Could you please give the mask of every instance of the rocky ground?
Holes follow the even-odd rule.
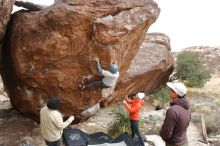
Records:
[[[1,109],[0,114],[0,145],[3,146],[15,146],[19,144],[22,140],[27,140],[31,143],[36,146],[45,146],[45,144],[40,134],[40,131],[39,124],[30,119],[24,117],[16,111],[12,109],[9,109],[5,110]],[[108,107],[100,110],[92,117],[84,123],[80,123],[76,125],[71,125],[70,127],[74,128],[78,128],[88,133],[92,133],[100,131],[105,132],[107,132],[107,128],[110,123],[113,119],[113,115],[111,113],[112,107]],[[189,146],[204,146],[206,145],[202,143],[197,140],[202,140],[200,128],[191,123],[188,130],[189,144]],[[146,105],[144,109],[141,113],[145,120],[147,120],[150,115],[154,117],[158,121],[162,121],[164,117],[165,110],[155,111],[154,111],[152,107],[148,106]],[[147,134],[147,128],[142,128],[142,132],[143,134]],[[150,126],[148,124],[148,131]],[[5,103],[9,101],[4,101]]]
[[[39,124],[32,120],[28,118],[23,116],[18,112],[12,109],[9,99],[5,93],[3,92],[3,88],[1,88],[0,101],[0,146],[17,146],[22,140],[26,140],[35,146],[46,146],[40,134]],[[109,125],[113,119],[112,110],[113,107],[108,107],[98,111],[94,116],[90,118],[85,122],[69,126],[72,128],[78,128],[88,133],[92,133],[101,131],[107,133],[107,129]],[[151,98],[145,102],[147,103],[141,113],[141,118],[142,116],[144,122],[141,127],[142,133],[148,135],[155,134],[158,132],[163,121],[166,109],[155,111],[154,108],[155,104],[153,103]],[[207,145],[201,142],[202,138],[201,131],[201,126],[199,122],[194,123],[195,116],[194,115],[189,127],[187,133],[189,141],[189,146],[204,146]],[[209,106],[213,105],[214,102],[212,98],[205,98],[196,97],[190,99],[194,112],[194,108],[198,109],[202,105],[202,109]]]

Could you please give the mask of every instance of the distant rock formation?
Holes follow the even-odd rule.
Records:
[[[203,62],[204,65],[206,69],[207,69],[213,74],[219,77],[220,77],[220,63],[219,65],[220,59],[220,47],[216,47],[202,46],[192,46],[194,47],[189,47],[182,50],[185,51],[189,51],[196,52],[200,57]]]
[[[146,33],[151,24],[155,22],[159,14],[160,10],[155,2],[151,0],[76,0],[54,5],[39,11],[33,12],[24,11],[14,14],[10,22],[9,28],[3,50],[3,66],[2,73],[3,81],[6,87],[13,106],[25,114],[27,114],[39,120],[39,111],[46,103],[51,96],[59,96],[61,99],[61,110],[66,116],[73,115],[81,119],[84,115],[89,115],[86,109],[96,109],[100,103],[107,105],[111,101],[116,98],[120,98],[126,94],[133,95],[139,91],[143,91],[149,93],[163,85],[168,80],[169,76],[173,70],[173,58],[170,52],[169,38],[162,34],[148,34],[146,37]],[[87,83],[102,78],[97,73],[95,58],[99,58],[99,60],[104,69],[108,69],[111,63],[118,63],[120,70],[120,75],[116,87],[109,90],[109,91],[97,89],[86,91],[79,90],[77,86],[81,83]]]

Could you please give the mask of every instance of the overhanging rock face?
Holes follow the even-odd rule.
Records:
[[[168,81],[169,77],[169,75],[173,72],[174,66],[174,59],[172,54],[170,51],[170,42],[169,37],[161,33],[148,33],[145,38],[139,50],[134,58],[131,63],[129,68],[125,74],[120,78],[120,82],[118,83],[116,88],[114,94],[107,99],[106,101],[102,102],[104,105],[109,103],[111,100],[111,98],[114,102],[115,97],[122,97],[127,94],[128,95],[135,95],[133,94],[141,91],[146,93],[150,93],[154,91],[156,89],[160,88]],[[117,98],[116,101],[118,100]]]
[[[160,10],[157,5],[151,0],[81,0],[69,1],[71,2],[57,4],[37,12],[20,12],[15,14],[10,25],[10,30],[7,35],[7,41],[4,46],[3,55],[3,80],[13,105],[22,112],[31,115],[38,120],[39,116],[39,110],[48,100],[52,96],[59,96],[61,99],[61,110],[66,116],[73,115],[80,117],[82,112],[100,102],[105,102],[115,97],[120,97],[125,94],[133,94],[138,91],[150,91],[158,87],[161,79],[165,81],[168,77],[173,64],[173,62],[166,63],[170,58],[169,50],[161,44],[162,48],[148,48],[148,52],[144,52],[152,57],[149,53],[159,52],[162,58],[158,57],[159,60],[152,62],[158,64],[158,68],[145,65],[141,72],[132,70],[140,58],[143,63],[149,63],[148,58],[136,57],[142,49],[140,47],[146,35],[146,33],[151,24],[155,22],[159,14]],[[88,91],[79,90],[78,85],[81,83],[87,83],[102,78],[97,73],[95,58],[99,58],[100,63],[104,69],[108,69],[111,63],[117,63],[120,68],[120,75],[117,86],[109,94],[105,94],[104,98],[101,89],[96,89]],[[137,84],[133,83],[144,79],[142,78],[148,78],[149,83]],[[154,70],[157,74],[153,74]],[[150,78],[155,79],[150,81]]]

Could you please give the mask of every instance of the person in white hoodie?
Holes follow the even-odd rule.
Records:
[[[80,83],[79,87],[82,89],[86,89],[89,90],[95,88],[109,88],[113,86],[115,86],[116,83],[118,78],[119,78],[119,72],[118,65],[116,64],[111,64],[109,70],[108,72],[108,70],[104,70],[101,66],[98,60],[97,63],[97,68],[99,73],[105,77],[103,79],[98,81],[94,81],[86,85],[81,85]]]
[[[63,129],[70,125],[74,119],[74,116],[70,116],[64,123],[63,118],[63,117],[61,113],[58,108],[58,107],[60,103],[60,99],[58,97],[54,97],[47,102],[47,106],[43,107],[40,111],[40,125],[42,137],[43,137],[45,141],[48,146],[60,146],[61,142],[62,132],[63,134]]]

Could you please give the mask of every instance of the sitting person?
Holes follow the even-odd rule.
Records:
[[[81,85],[78,86],[82,89],[87,89],[89,90],[95,88],[109,88],[115,85],[119,76],[118,67],[118,65],[116,64],[111,64],[109,70],[108,72],[108,70],[104,70],[101,66],[99,62],[97,60],[97,68],[99,73],[105,77],[100,81],[94,81],[86,85],[79,84]]]

